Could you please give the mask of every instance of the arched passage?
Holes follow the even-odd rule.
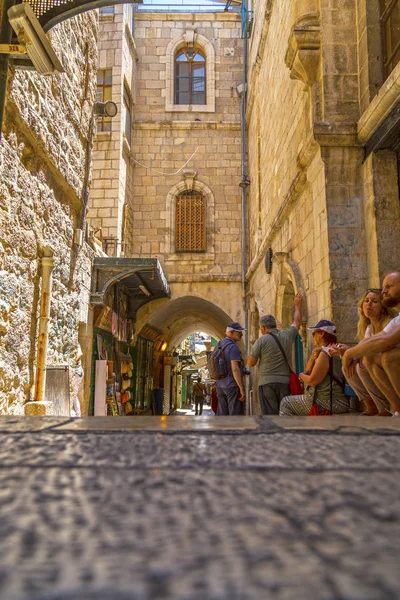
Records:
[[[185,337],[196,331],[202,331],[217,339],[223,339],[226,325],[234,319],[218,306],[207,300],[193,296],[184,296],[168,302],[164,304],[153,313],[148,320],[148,324],[164,333],[164,338],[168,344],[167,350],[172,352]]]
[[[196,332],[203,332],[218,340],[224,338],[226,326],[231,322],[236,320],[234,311],[230,314],[214,303],[202,297],[187,294],[167,301],[157,301],[143,307],[142,314],[138,313],[137,326],[138,337],[145,333],[147,327],[160,332],[166,344],[165,353],[156,352],[154,359],[154,365],[153,378],[155,386],[163,388],[163,414],[168,414],[175,403],[176,397],[180,395],[180,390],[182,383],[182,378],[174,360],[172,356],[182,341],[189,335]],[[154,311],[149,313],[150,305],[153,304]],[[165,357],[171,358],[167,363]]]

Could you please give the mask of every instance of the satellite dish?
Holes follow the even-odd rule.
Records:
[[[265,259],[265,266],[266,272],[268,275],[271,274],[272,270],[272,261],[273,253],[272,248],[268,248],[266,252]]]

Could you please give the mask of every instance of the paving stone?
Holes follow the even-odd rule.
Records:
[[[25,432],[16,424],[14,429],[0,431],[0,600],[232,600],[259,600],[270,597],[279,600],[397,600],[400,596],[400,581],[398,565],[398,541],[400,533],[399,466],[400,436],[319,431],[302,432],[286,430],[202,431],[166,433],[146,430],[64,431],[56,427]]]

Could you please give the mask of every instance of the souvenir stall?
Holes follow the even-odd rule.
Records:
[[[151,300],[170,296],[169,288],[157,259],[107,258],[95,258],[92,286],[91,302],[94,307],[94,330],[92,372],[91,414],[97,416],[122,416],[146,413],[152,411],[153,368],[154,348],[157,340],[157,348],[162,342],[162,333],[153,331],[140,337],[134,334],[134,324],[138,308]]]

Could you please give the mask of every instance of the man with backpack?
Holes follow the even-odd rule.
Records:
[[[237,344],[241,339],[245,330],[237,321],[229,324],[226,329],[226,337],[218,343],[208,362],[209,367],[209,371],[215,369],[214,374],[210,372],[210,376],[216,379],[216,384],[218,399],[217,416],[224,415],[239,415],[243,414],[243,404],[245,397],[245,393],[243,381],[242,364],[243,363],[240,351]]]

